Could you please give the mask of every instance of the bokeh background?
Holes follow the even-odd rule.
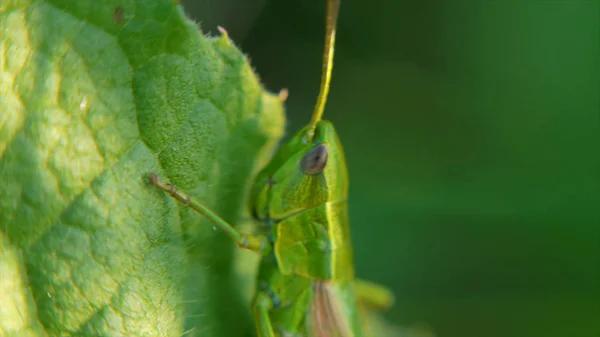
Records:
[[[346,150],[351,178],[350,212],[358,275],[388,285],[397,295],[397,305],[385,315],[391,321],[403,325],[428,324],[441,337],[559,337],[600,337],[600,33],[600,1],[520,1],[342,0],[331,97],[324,116],[336,124]],[[325,4],[324,0],[182,0],[186,12],[198,21],[205,33],[217,34],[216,25],[224,26],[243,51],[247,53],[265,85],[274,92],[286,86],[291,92],[287,102],[288,130],[291,134],[309,120],[318,90],[320,76]]]

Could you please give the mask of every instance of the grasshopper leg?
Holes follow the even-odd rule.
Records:
[[[391,307],[395,300],[393,293],[388,289],[381,285],[366,280],[356,279],[355,284],[358,301],[362,304],[368,307],[372,308],[376,310],[385,310]]]
[[[258,337],[275,337],[274,331],[268,313],[272,306],[272,301],[266,293],[261,291],[257,294],[253,304],[254,316]]]
[[[266,237],[262,235],[252,235],[241,233],[216,213],[191,196],[173,186],[172,184],[163,182],[157,174],[153,173],[148,173],[148,179],[149,183],[158,188],[166,192],[177,201],[192,209],[198,213],[208,218],[215,226],[221,230],[236,243],[239,247],[265,254],[271,249],[271,245]]]

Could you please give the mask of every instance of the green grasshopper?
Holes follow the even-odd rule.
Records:
[[[320,91],[311,122],[280,148],[268,165],[258,174],[251,191],[250,204],[254,217],[263,224],[259,235],[242,234],[205,205],[168,183],[163,183],[156,174],[150,173],[147,178],[151,184],[170,194],[173,198],[208,218],[240,247],[262,254],[258,272],[256,293],[252,305],[258,337],[367,337],[367,321],[363,316],[363,309],[385,309],[392,305],[393,295],[386,289],[376,284],[355,279],[353,257],[348,218],[348,174],[342,145],[332,124],[321,119],[328,94],[333,63],[335,32],[340,0],[327,0],[325,49]]]

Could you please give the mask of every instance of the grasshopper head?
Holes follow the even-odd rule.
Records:
[[[252,189],[251,206],[256,217],[260,219],[271,219],[278,220],[329,201],[337,201],[346,200],[348,193],[348,176],[345,159],[341,143],[332,124],[327,121],[319,121],[316,125],[314,136],[309,138],[309,126],[305,127],[286,143],[281,146],[269,164],[258,176]]]

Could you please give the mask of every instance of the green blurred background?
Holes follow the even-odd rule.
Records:
[[[350,214],[359,275],[388,285],[397,293],[398,303],[385,317],[399,324],[428,324],[441,337],[512,337],[523,336],[600,337],[600,36],[599,1],[424,1],[342,0],[335,65],[330,99],[325,116],[336,124],[346,150],[351,178]],[[309,120],[319,87],[325,6],[324,0],[190,0],[182,2],[187,13],[198,21],[205,32],[217,33],[216,25],[224,26],[243,51],[251,56],[252,62],[268,89],[290,88],[290,97],[287,102],[288,133],[292,133]]]

